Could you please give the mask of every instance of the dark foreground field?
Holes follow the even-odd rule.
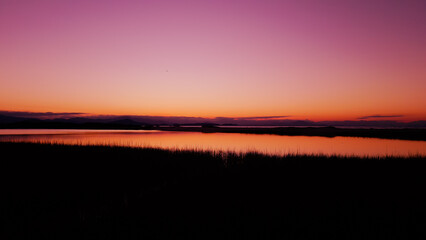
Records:
[[[426,179],[426,158],[400,159],[396,158],[372,159],[307,156],[270,157],[254,154],[242,156],[234,154],[217,154],[187,151],[174,151],[109,147],[66,146],[16,143],[0,143],[1,199],[0,210],[2,239],[236,239],[426,239],[426,199],[424,195]]]

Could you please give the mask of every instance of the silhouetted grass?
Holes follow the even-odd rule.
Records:
[[[159,149],[97,146],[76,146],[53,144],[14,143],[0,143],[1,159],[1,208],[2,231],[8,239],[16,238],[27,239],[321,239],[424,239],[426,235],[426,198],[423,193],[426,180],[426,161],[418,155],[407,158],[388,157],[384,158],[370,158],[306,155],[269,156],[256,153],[241,154],[229,152],[208,152],[185,150],[163,150]]]

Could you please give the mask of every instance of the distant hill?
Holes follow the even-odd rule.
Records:
[[[0,124],[14,123],[29,120],[28,118],[15,117],[11,116],[0,115]]]
[[[0,128],[7,129],[7,128],[16,129],[22,128],[25,129],[32,128],[39,129],[43,128],[50,129],[137,129],[141,127],[144,123],[137,122],[131,119],[106,119],[80,118],[60,119],[48,119],[44,120],[32,118],[26,118],[16,117],[10,116],[0,115]]]
[[[146,123],[142,123],[137,121],[135,121],[131,119],[121,119],[119,120],[115,120],[108,123],[113,124],[130,125],[138,125],[138,126],[142,125],[146,125]]]

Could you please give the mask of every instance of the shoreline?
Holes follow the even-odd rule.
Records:
[[[371,128],[367,129],[363,128],[346,128],[324,127],[285,127],[263,128],[237,128],[227,127],[225,128],[215,127],[156,127],[152,130],[177,131],[213,133],[234,133],[257,134],[267,134],[289,136],[308,136],[331,137],[360,137],[369,138],[390,139],[409,140],[426,141],[426,129],[410,129],[406,128],[402,129],[375,129]]]
[[[289,136],[306,136],[331,137],[359,137],[368,138],[391,139],[405,140],[426,141],[426,129],[420,128],[385,129],[368,128],[347,128],[325,127],[284,127],[262,128],[225,127],[191,127],[187,126],[183,127],[140,126],[116,125],[102,125],[82,124],[76,125],[62,124],[57,126],[47,125],[32,125],[25,127],[21,127],[10,125],[4,126],[0,126],[0,129],[57,129],[80,130],[149,130],[172,131],[192,132],[213,133],[233,133],[256,134],[267,134]]]

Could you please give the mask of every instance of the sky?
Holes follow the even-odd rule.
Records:
[[[73,112],[104,115],[139,115],[205,117],[235,117],[284,116],[288,119],[332,120],[385,119],[404,121],[426,120],[426,0],[390,0],[293,0],[184,0],[122,0],[118,1],[102,0],[0,0],[0,111],[52,112]]]

